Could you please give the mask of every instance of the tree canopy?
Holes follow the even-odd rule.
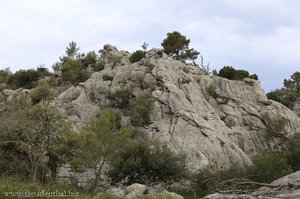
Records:
[[[167,33],[167,38],[163,40],[163,41],[161,44],[163,48],[163,50],[166,54],[174,59],[182,61],[189,60],[195,61],[200,53],[193,49],[194,48],[189,48],[190,40],[191,39],[187,39],[186,36],[183,35],[177,31],[175,31],[171,33]]]
[[[267,92],[267,97],[272,100],[277,101],[281,103],[291,109],[294,109],[294,107],[296,99],[300,97],[300,72],[296,71],[298,72],[296,72],[292,74],[290,79],[284,79],[283,86],[283,88],[279,89],[277,89],[268,93]]]

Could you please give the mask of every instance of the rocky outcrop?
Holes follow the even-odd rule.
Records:
[[[167,144],[175,153],[183,152],[187,154],[187,161],[189,169],[193,171],[207,167],[218,169],[224,169],[233,165],[244,166],[251,165],[250,157],[258,151],[265,148],[278,148],[282,147],[283,138],[288,137],[296,133],[300,133],[300,120],[295,113],[279,103],[268,99],[257,81],[249,79],[242,81],[234,81],[214,76],[207,75],[197,66],[185,64],[167,57],[163,52],[154,49],[147,52],[146,57],[137,63],[130,64],[128,60],[129,52],[120,51],[110,45],[105,45],[101,59],[105,64],[105,70],[93,73],[90,79],[61,93],[54,103],[66,114],[73,123],[75,129],[79,131],[101,112],[101,105],[110,105],[110,101],[105,97],[108,91],[112,91],[119,88],[128,87],[133,98],[144,90],[150,91],[155,99],[154,108],[151,114],[151,123],[142,129],[145,135],[150,139],[157,139]],[[281,128],[271,128],[273,124],[279,122],[278,118],[283,118]],[[104,75],[112,76],[112,80],[103,80]],[[273,135],[267,137],[268,133]]]
[[[116,196],[121,199],[138,199],[143,197],[144,196],[154,196],[163,198],[182,199],[183,199],[183,197],[173,192],[171,192],[161,189],[157,189],[150,187],[148,187],[142,184],[140,184],[136,183],[124,188],[112,188],[107,191],[107,192],[112,194],[112,195]],[[101,199],[101,192],[99,195]]]
[[[300,198],[300,171],[296,172],[276,180],[269,185],[271,186],[266,187],[262,187],[250,194],[225,194],[217,193],[204,197],[204,199],[296,199]]]

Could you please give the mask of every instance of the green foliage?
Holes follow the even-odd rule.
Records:
[[[96,63],[98,58],[96,53],[93,51],[89,52],[80,60],[82,60],[83,68],[86,68],[90,66],[94,66]]]
[[[190,40],[186,38],[186,36],[181,35],[181,33],[175,31],[171,33],[167,33],[167,38],[163,40],[163,41],[161,44],[165,53],[169,56],[177,60],[183,60],[181,61],[188,60],[195,60],[200,53],[193,49],[189,49],[189,46]]]
[[[248,77],[251,79],[258,80],[258,78],[257,74],[253,74]]]
[[[232,168],[215,172],[204,170],[200,171],[193,179],[194,185],[194,191],[197,197],[202,197],[210,193],[214,193],[218,190],[220,191],[241,190],[239,191],[245,190],[250,191],[260,186],[254,182],[269,183],[281,177],[291,173],[292,169],[285,158],[281,154],[269,151],[263,151],[252,158],[253,166],[244,169],[237,167],[233,166]],[[246,183],[250,181],[255,183]]]
[[[129,58],[129,61],[132,63],[138,62],[139,61],[144,58],[145,58],[146,52],[141,50],[138,50],[134,52],[133,53]]]
[[[284,82],[284,88],[290,90],[294,91],[298,97],[300,94],[300,72],[296,71],[298,72],[296,72],[291,75],[291,79],[285,79]]]
[[[101,199],[120,199],[120,198],[116,196],[111,193],[107,192],[103,192],[105,193],[101,193],[100,197],[101,195]]]
[[[0,176],[0,198],[39,198],[37,199],[45,198],[58,198],[56,197],[51,197],[50,194],[52,194],[57,193],[57,196],[65,195],[66,194],[70,194],[69,197],[59,197],[62,198],[69,198],[88,199],[92,199],[97,198],[92,195],[87,193],[86,193],[79,189],[71,186],[70,185],[53,183],[43,184],[28,182],[28,180],[24,180],[24,179],[13,176],[8,177],[6,176]],[[19,194],[23,194],[25,195],[21,196],[14,195],[8,196],[4,195],[8,192],[12,192],[16,194],[17,194],[18,191]],[[40,194],[40,198],[38,195],[30,195],[31,193],[34,194]],[[46,197],[46,193],[49,193],[48,197]],[[44,192],[44,195],[41,194]]]
[[[127,108],[130,102],[131,95],[130,91],[128,87],[122,87],[124,88],[117,89],[114,91],[109,91],[106,96],[106,98],[110,100],[113,107],[117,107],[123,109]]]
[[[209,94],[211,96],[216,99],[218,96],[217,92],[217,88],[215,84],[214,83],[210,83],[208,87],[207,86],[206,90]]]
[[[279,178],[289,174],[292,173],[292,168],[288,163],[287,159],[282,156],[282,154],[276,153],[269,151],[264,151],[252,158],[252,160],[254,165],[249,170],[248,174],[250,177],[250,179],[258,182],[262,182],[269,183]]]
[[[189,74],[190,70],[190,68],[185,66],[182,70],[186,73]]]
[[[297,171],[300,170],[300,138],[300,134],[295,134],[293,137],[289,138],[289,139],[286,145],[287,145],[287,149],[285,153],[285,157],[287,158],[289,164],[293,169],[293,171]]]
[[[181,84],[189,84],[191,81],[191,79],[187,77],[183,77],[181,80]]]
[[[195,193],[197,197],[202,197],[210,193],[212,193],[219,189],[219,184],[227,180],[238,178],[245,178],[247,175],[247,170],[238,167],[232,166],[234,167],[225,170],[221,170],[216,172],[214,172],[207,170],[202,170],[197,173],[194,178],[194,193]]]
[[[249,75],[249,72],[245,70],[237,70],[235,69],[231,66],[225,66],[218,72],[220,73],[216,73],[218,76],[232,80],[240,80],[240,81],[244,79],[245,78],[249,78],[253,79],[258,80],[258,76],[255,74]]]
[[[7,171],[12,173],[21,171],[20,175],[27,176],[28,174],[33,181],[37,180],[38,178],[43,181],[45,180],[45,172],[50,169],[52,178],[55,178],[57,166],[59,160],[62,155],[58,153],[58,149],[65,135],[69,128],[62,117],[56,109],[43,105],[38,105],[32,106],[26,102],[26,99],[22,97],[17,96],[1,110],[0,119],[0,145],[2,158],[7,160],[8,165],[6,165]],[[15,165],[19,165],[23,166],[23,170],[16,169]]]
[[[66,81],[76,84],[80,82],[86,81],[90,76],[91,75],[87,72],[83,70],[83,65],[81,60],[77,59],[75,60],[71,59],[67,59],[63,64],[61,69],[62,73],[62,77],[63,81]]]
[[[126,141],[130,136],[133,130],[132,126],[121,126],[121,118],[119,112],[111,109],[105,109],[102,114],[101,117],[97,118],[86,131],[82,132],[74,137],[71,141],[71,145],[75,146],[77,148],[74,148],[70,163],[75,170],[80,171],[87,168],[91,168],[94,170],[95,176],[94,182],[91,188],[91,191],[94,191],[98,183],[101,179],[101,175],[103,170],[103,166],[113,158],[117,150],[121,150]]]
[[[26,89],[30,89],[35,87],[40,77],[38,72],[36,70],[30,69],[28,70],[20,70],[16,72],[12,75],[10,75],[7,81],[8,84],[10,88],[15,89],[22,87]]]
[[[157,142],[148,142],[141,140],[137,140],[131,142],[126,145],[124,149],[119,151],[116,158],[111,162],[110,166],[109,175],[114,183],[118,182],[122,182],[126,184],[138,183],[151,184],[163,183],[176,182],[184,178],[185,174],[185,159],[183,155],[177,155],[171,152],[166,146],[167,145],[162,145]]]
[[[36,104],[42,101],[43,102],[45,102],[53,99],[54,97],[54,90],[50,85],[45,82],[43,83],[42,83],[31,92],[30,94],[33,104]]]
[[[77,43],[73,41],[70,42],[68,47],[66,47],[66,52],[67,58],[74,59],[78,54],[79,48],[77,47]]]
[[[102,77],[104,81],[112,81],[113,80],[113,76],[106,74],[105,73]]]
[[[271,117],[269,113],[266,112],[261,115],[262,118],[267,127],[266,131],[267,133],[267,138],[269,138],[281,136],[282,131],[284,130],[285,126],[287,123],[287,119],[284,117],[280,115],[276,116],[276,118]]]
[[[296,99],[300,97],[300,72],[296,71],[298,72],[296,72],[292,74],[290,79],[285,79],[284,82],[284,87],[281,89],[277,89],[268,93],[267,96],[268,98],[276,101],[281,103],[287,107],[291,109],[293,109],[295,104]]]
[[[42,77],[51,76],[51,74],[48,69],[42,66],[39,67],[38,66],[36,70],[39,75],[39,77]]]
[[[134,101],[131,106],[131,121],[134,126],[143,126],[148,125],[150,121],[150,117],[149,116],[153,108],[153,105],[154,101],[150,92],[145,92],[139,95],[138,95]]]
[[[241,81],[245,78],[249,77],[249,72],[245,70],[236,70],[235,73],[234,79],[236,80],[240,80]]]
[[[235,78],[235,75],[236,71],[232,66],[225,66],[219,71],[218,76],[232,80],[236,79]]]
[[[270,99],[278,102],[281,103],[287,107],[291,109],[293,109],[295,100],[296,100],[296,93],[294,93],[290,91],[283,89],[277,89],[268,93],[267,94],[268,99]]]
[[[9,69],[8,67],[7,69],[1,70],[0,71],[0,84],[5,83],[7,83],[7,81],[9,77],[11,74],[10,70]]]
[[[104,68],[104,63],[100,61],[98,61],[93,65],[93,69],[96,71],[102,71]]]

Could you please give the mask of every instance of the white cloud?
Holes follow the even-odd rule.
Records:
[[[248,69],[253,73],[258,73],[264,86],[268,90],[278,87],[282,84],[283,78],[287,78],[299,68],[300,33],[299,14],[300,1],[294,0],[253,0],[249,1],[231,0],[192,0],[188,1],[180,0],[112,0],[108,1],[96,0],[3,0],[0,10],[0,69],[9,66],[14,70],[26,67],[34,67],[44,63],[50,67],[63,53],[68,42],[75,40],[80,46],[82,51],[98,50],[106,43],[111,43],[121,49],[132,51],[138,48],[145,41],[149,43],[151,47],[160,47],[160,42],[166,37],[166,33],[174,30],[178,30],[191,39],[191,46],[200,51],[207,61],[211,61],[213,67],[218,68],[227,65]]]

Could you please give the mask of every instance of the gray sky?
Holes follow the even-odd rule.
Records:
[[[55,61],[64,54],[65,49],[69,42],[73,40],[77,42],[81,53],[93,50],[97,51],[107,43],[117,46],[118,49],[132,51],[139,49],[144,41],[150,44],[149,47],[159,47],[167,32],[178,31],[187,36],[191,41],[190,46],[201,52],[205,62],[211,62],[211,69],[219,69],[226,65],[232,66],[238,69],[245,69],[252,73],[258,74],[261,84],[266,91],[281,87],[284,78],[289,78],[292,73],[300,70],[300,0],[295,0],[104,0],[0,0],[0,70],[9,66],[13,72],[20,69],[35,68],[42,64],[50,68]]]

